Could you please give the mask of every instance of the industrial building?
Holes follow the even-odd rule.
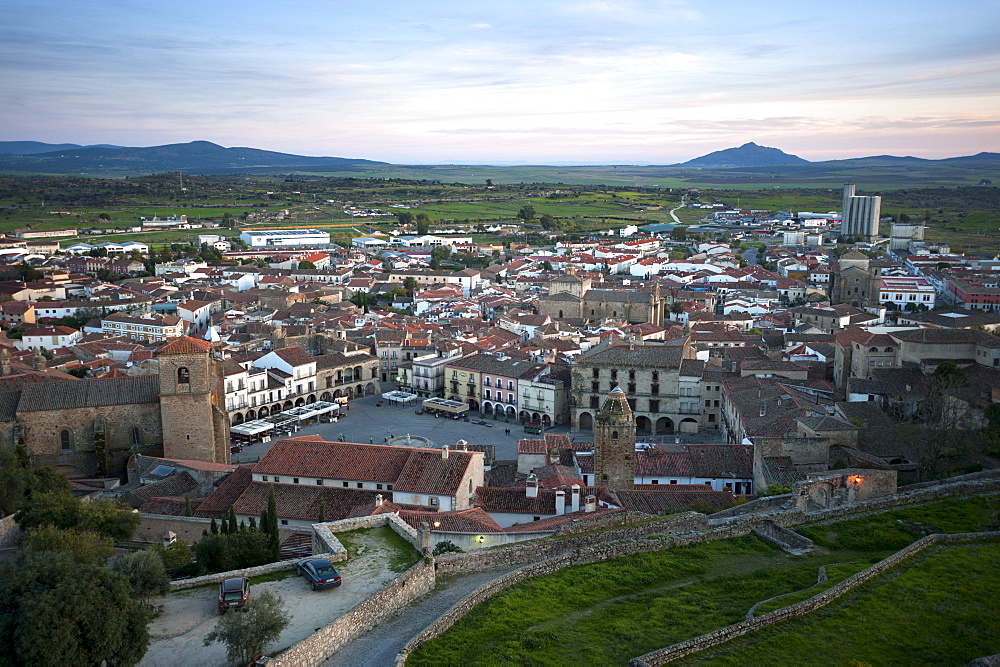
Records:
[[[282,248],[306,246],[324,246],[330,243],[330,233],[312,229],[308,230],[302,229],[291,229],[289,230],[274,230],[242,231],[240,238],[250,249],[267,248]]]
[[[860,236],[869,241],[878,236],[880,216],[881,196],[855,196],[855,184],[844,184],[841,232],[841,238]]]

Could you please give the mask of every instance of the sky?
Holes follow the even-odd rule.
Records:
[[[0,140],[145,146],[201,140],[298,154],[362,158],[409,164],[670,164],[751,141],[814,161],[885,154],[940,158],[1000,150],[1000,0],[852,0],[823,2],[739,0],[543,0],[527,1],[380,0],[202,1],[4,0],[0,32]]]

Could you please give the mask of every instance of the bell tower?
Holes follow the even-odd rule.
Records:
[[[634,415],[623,390],[616,386],[611,392],[597,416],[594,426],[594,457],[595,485],[608,487],[613,490],[630,490],[634,488],[636,429]]]
[[[229,463],[228,416],[219,404],[225,399],[221,394],[221,382],[216,376],[216,363],[211,354],[212,343],[183,335],[162,347],[158,354],[160,389],[160,407],[165,458],[188,459],[207,462]]]

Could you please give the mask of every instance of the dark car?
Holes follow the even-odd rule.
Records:
[[[313,591],[329,588],[339,587],[342,582],[341,577],[335,568],[329,560],[320,558],[318,559],[308,559],[297,564],[297,573],[307,579],[310,583]]]
[[[230,609],[242,611],[246,611],[250,583],[248,578],[243,577],[241,578],[230,578],[220,582],[218,602],[218,613],[221,615]]]

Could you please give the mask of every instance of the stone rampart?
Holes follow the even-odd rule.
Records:
[[[435,584],[435,574],[433,564],[420,561],[399,577],[391,581],[373,595],[360,603],[329,625],[321,629],[273,659],[263,658],[256,665],[266,664],[270,667],[302,667],[320,664],[347,644],[389,618],[417,598],[432,590]]]
[[[930,546],[940,543],[982,541],[1000,539],[1000,531],[995,532],[941,535],[935,534],[921,538],[912,544],[820,593],[806,600],[677,644],[633,658],[628,664],[632,667],[646,667],[663,664],[698,652],[780,622],[809,613],[835,600],[850,591],[880,575],[900,563]]]
[[[421,548],[419,532],[393,513],[385,513],[369,516],[352,518],[312,525],[313,533],[313,552],[339,552],[343,550],[346,560],[346,550],[334,534],[372,527],[379,527],[387,524],[398,534],[405,539],[419,551]]]
[[[644,523],[632,524],[616,529],[610,529],[555,538],[547,538],[513,545],[482,549],[462,554],[446,554],[437,560],[438,574],[508,569],[515,566],[528,564],[585,549],[595,548],[610,542],[633,539],[641,539],[653,535],[673,535],[704,531],[707,527],[705,516],[694,512],[690,512]]]

